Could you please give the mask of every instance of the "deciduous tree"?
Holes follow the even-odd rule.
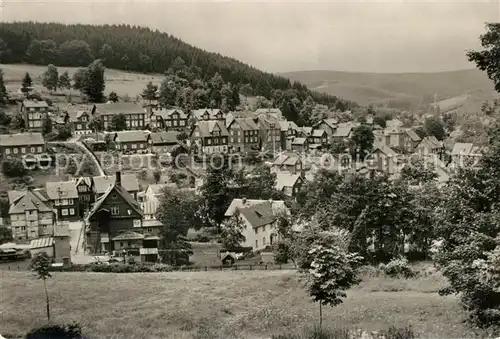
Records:
[[[42,80],[42,85],[50,91],[56,91],[58,87],[59,76],[57,68],[53,65],[49,64],[46,72],[44,72]]]
[[[50,308],[49,297],[46,282],[47,279],[51,277],[49,270],[51,262],[50,258],[48,256],[46,252],[42,252],[35,255],[32,260],[31,265],[31,270],[35,273],[37,278],[43,280],[46,299],[46,306],[47,320],[50,321]]]

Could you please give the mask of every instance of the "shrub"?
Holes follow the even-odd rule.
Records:
[[[392,327],[385,331],[368,333],[367,331],[359,330],[353,331],[343,328],[331,330],[317,327],[307,328],[301,334],[292,333],[277,335],[273,335],[271,339],[414,339],[416,337],[411,327],[400,328]]]
[[[2,162],[2,170],[3,174],[7,177],[21,177],[25,175],[27,171],[26,172],[26,168],[22,160],[15,158],[11,158],[13,159],[7,159]]]
[[[409,278],[414,276],[415,274],[411,268],[409,263],[406,258],[400,257],[402,258],[397,258],[392,260],[386,264],[381,264],[380,267],[387,276],[394,277],[402,277]]]
[[[82,333],[80,325],[76,324],[68,324],[66,325],[46,325],[32,330],[26,335],[25,339],[83,339]]]
[[[104,273],[140,273],[163,272],[168,272],[172,271],[172,267],[170,265],[162,264],[156,264],[151,266],[142,264],[130,264],[114,263],[109,265],[103,264],[90,264],[87,269],[88,271]]]

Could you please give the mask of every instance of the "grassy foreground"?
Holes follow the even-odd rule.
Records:
[[[82,325],[85,333],[92,338],[194,338],[198,339],[219,338],[269,338],[274,334],[300,330],[317,322],[318,306],[312,303],[303,290],[297,274],[292,271],[239,271],[223,272],[211,271],[141,274],[57,273],[48,281],[52,318],[57,323],[75,321]],[[435,274],[431,274],[426,277],[408,280],[379,277],[366,277],[364,282],[348,293],[348,298],[343,304],[335,308],[324,308],[324,324],[328,327],[346,327],[355,329],[378,330],[394,326],[401,327],[411,325],[417,334],[426,338],[446,338],[471,337],[472,333],[461,321],[466,317],[454,297],[440,297],[435,293],[442,286],[442,278]],[[0,333],[7,338],[21,336],[34,326],[46,323],[43,284],[28,272],[16,272],[0,271]]]

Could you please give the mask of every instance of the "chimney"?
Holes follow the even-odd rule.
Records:
[[[115,185],[117,186],[121,186],[121,173],[122,172],[118,171],[116,173]]]

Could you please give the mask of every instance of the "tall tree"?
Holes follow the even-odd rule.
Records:
[[[359,156],[359,159],[364,160],[367,154],[372,151],[373,147],[374,139],[374,135],[372,129],[368,126],[362,125],[355,128],[352,133],[351,142],[352,146],[351,153],[356,156]]]
[[[59,47],[59,65],[68,66],[78,67],[87,65],[92,62],[94,58],[90,47],[88,43],[82,40],[70,40],[62,43]]]
[[[26,52],[26,57],[30,63],[39,64],[51,64],[57,62],[58,55],[58,51],[56,43],[52,40],[48,39],[49,40],[32,40]]]
[[[433,117],[434,118],[428,118],[424,121],[424,125],[423,128],[426,135],[430,136],[434,136],[439,140],[444,140],[446,133],[444,129],[444,125],[441,119]]]
[[[237,210],[234,215],[222,226],[218,238],[219,243],[223,246],[223,248],[229,251],[236,248],[240,247],[243,242],[245,241],[245,237],[243,236],[243,232],[245,225],[241,219],[240,213]]]
[[[64,72],[64,73],[59,76],[59,78],[58,83],[60,88],[65,89],[70,89],[71,87],[71,81],[69,75],[67,71]]]
[[[22,86],[21,90],[26,96],[32,89],[32,85],[33,83],[30,75],[28,74],[30,73],[25,73],[25,75],[22,80]]]
[[[49,114],[45,114],[43,119],[42,122],[42,134],[45,136],[52,132],[53,128],[52,123],[52,121],[48,115]]]
[[[4,226],[0,226],[0,245],[11,241],[13,240],[11,228],[6,227]],[[3,217],[9,216],[8,215],[8,201],[7,203],[7,215],[3,216],[4,212],[2,211],[0,211]],[[1,201],[0,203],[1,205]]]
[[[108,44],[104,44],[101,48],[99,52],[99,57],[109,68],[109,65],[112,61],[114,56],[114,52],[112,47]]]
[[[56,91],[58,87],[59,76],[57,68],[52,64],[49,64],[46,72],[44,72],[42,80],[42,85],[50,91]]]
[[[104,98],[104,94],[103,93],[105,88],[104,71],[105,71],[104,66],[101,60],[96,60],[87,67],[85,80],[83,91],[88,97],[91,102],[102,102]]]
[[[50,308],[49,297],[47,289],[46,280],[52,276],[49,271],[50,265],[50,259],[45,251],[40,253],[36,254],[33,258],[31,262],[31,270],[35,273],[37,278],[43,280],[46,299],[46,307],[47,319],[50,323]]]
[[[120,114],[116,115],[114,115],[111,120],[110,129],[110,130],[115,131],[120,131],[127,130],[127,120],[125,116],[126,115]]]
[[[143,90],[141,95],[144,100],[149,100],[147,101],[151,104],[152,101],[156,99],[158,88],[158,86],[153,84],[150,80],[146,86],[147,87]]]
[[[500,92],[500,67],[499,63],[500,47],[500,23],[486,23],[486,32],[480,36],[481,45],[483,49],[482,51],[476,51],[472,50],[467,53],[467,56],[470,61],[475,63],[477,68],[486,72],[487,76],[494,82],[495,91]]]
[[[3,74],[3,70],[1,68],[0,71],[0,106],[3,106],[7,104],[8,100],[8,98],[7,91],[5,86]]]
[[[77,90],[83,91],[87,81],[87,73],[85,68],[79,68],[73,75],[73,88]]]

